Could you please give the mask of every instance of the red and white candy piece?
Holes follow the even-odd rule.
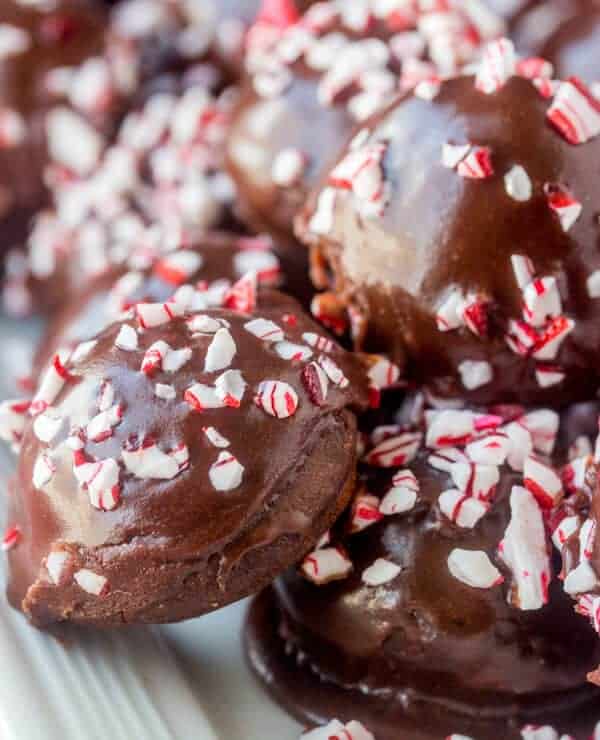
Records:
[[[250,313],[255,309],[257,300],[257,275],[254,271],[246,274],[229,289],[224,298],[223,306],[232,310],[244,313]]]
[[[448,556],[448,568],[453,577],[471,587],[486,589],[500,584],[504,580],[499,570],[494,566],[485,552],[480,550],[470,550],[454,548]]]
[[[101,411],[90,420],[86,428],[86,433],[89,440],[96,443],[104,441],[112,436],[114,427],[120,423],[123,417],[123,410],[120,404],[116,404],[104,411]]]
[[[549,276],[535,279],[527,285],[523,293],[524,306],[523,307],[523,313],[524,319],[534,326],[539,327],[543,326],[550,318],[554,318],[558,316],[562,313],[562,305],[557,283],[555,277]]]
[[[472,497],[457,489],[450,489],[441,493],[438,499],[438,505],[441,511],[447,518],[458,526],[467,529],[473,528],[486,513],[489,509],[489,503]]]
[[[212,464],[209,470],[209,478],[214,488],[218,491],[226,491],[233,490],[239,486],[243,480],[244,468],[239,462],[235,456],[228,452],[223,451],[219,455],[216,462]]]
[[[215,387],[200,383],[195,383],[184,392],[184,400],[194,411],[199,412],[210,409],[222,408],[225,404],[223,400],[218,396]]]
[[[541,388],[548,388],[559,384],[563,382],[566,376],[566,374],[559,366],[546,363],[537,363],[535,369],[535,373],[536,381]]]
[[[81,589],[90,594],[99,597],[106,596],[110,590],[109,582],[105,577],[90,570],[84,568],[75,572],[73,577],[75,581]]]
[[[365,462],[369,465],[385,468],[401,466],[410,463],[416,456],[421,446],[422,440],[422,435],[417,432],[405,432],[396,436],[384,440],[368,453],[365,458]]]
[[[54,357],[46,371],[41,381],[37,391],[31,403],[29,410],[30,414],[35,416],[46,410],[49,406],[53,404],[66,382],[71,379],[71,375],[66,368],[66,363],[69,361],[70,353],[65,351],[59,351]]]
[[[472,146],[469,152],[463,160],[459,162],[456,168],[457,174],[463,178],[480,180],[491,177],[494,173],[494,169],[491,157],[491,151],[489,147],[481,146]]]
[[[181,469],[176,454],[168,454],[162,451],[154,440],[147,438],[140,442],[126,443],[121,452],[124,463],[128,471],[136,477],[142,479],[149,479],[170,480],[177,476]]]
[[[427,417],[427,423],[426,446],[432,449],[460,444],[465,444],[470,441],[475,431],[475,416],[472,412],[464,410],[447,409],[445,410],[437,411]]]
[[[10,525],[5,531],[1,545],[1,550],[5,552],[12,550],[18,545],[22,538],[22,532],[18,525]]]
[[[568,142],[575,145],[585,143],[600,134],[600,103],[586,86],[578,78],[571,78],[570,80],[562,82],[557,90],[552,104],[547,113],[547,118]]]
[[[497,485],[500,479],[499,468],[495,465],[491,465],[472,463],[457,462],[452,465],[450,469],[450,473],[453,480],[458,489],[468,495],[485,502],[489,501],[493,497]]]
[[[544,190],[549,208],[558,216],[563,231],[568,232],[573,226],[579,218],[583,210],[583,206],[581,202],[575,198],[571,192],[566,187],[556,184],[546,184]]]
[[[513,579],[509,594],[509,603],[521,610],[539,610],[548,600],[548,589],[551,576],[551,570],[544,521],[540,507],[533,495],[525,488],[514,485],[510,497],[511,519],[499,548],[499,553],[503,560],[511,571]]]
[[[271,343],[284,341],[284,331],[276,324],[273,321],[262,318],[257,318],[248,322],[244,325],[244,329],[263,341]]]
[[[307,332],[302,334],[303,341],[314,349],[322,352],[329,353],[333,350],[335,345],[332,340],[324,336],[311,332]]]
[[[184,283],[196,272],[201,268],[203,261],[203,257],[199,254],[191,250],[180,249],[164,257],[157,262],[154,267],[154,273],[163,280],[173,285],[180,285]]]
[[[385,515],[392,515],[401,513],[405,513],[413,509],[416,503],[419,491],[419,484],[413,472],[407,469],[403,469],[396,472],[392,479],[392,485],[381,501],[379,507],[379,511]]]
[[[293,362],[303,362],[309,360],[312,356],[313,352],[309,347],[284,340],[276,343],[274,346],[274,350],[278,356],[285,360]]]
[[[384,558],[379,558],[362,572],[361,579],[364,584],[375,587],[383,585],[395,579],[402,569],[396,564]]]
[[[139,324],[142,329],[146,329],[165,325],[174,319],[183,315],[185,311],[183,305],[174,301],[162,303],[137,303],[135,309]]]
[[[309,580],[317,585],[323,585],[332,581],[341,580],[347,577],[354,568],[344,549],[340,547],[326,547],[315,550],[306,556],[300,567],[302,574]]]
[[[490,43],[485,47],[475,82],[476,89],[486,94],[492,94],[501,89],[511,77],[515,75],[517,70],[517,59],[513,43],[505,37]]]
[[[335,385],[343,389],[349,385],[349,381],[339,366],[331,358],[326,355],[320,355],[317,361],[326,374],[330,381]]]
[[[78,464],[77,459],[72,470],[80,486],[88,492],[91,505],[99,510],[108,511],[117,507],[120,502],[120,488],[119,484],[120,470],[117,462],[113,457],[93,462],[82,462]]]
[[[548,324],[540,334],[536,342],[531,355],[538,360],[554,360],[558,353],[562,344],[575,327],[575,322],[572,320],[563,316],[559,316],[548,323]]]
[[[375,738],[360,722],[352,721],[345,725],[334,719],[325,726],[317,728],[303,734],[299,740],[375,740]]]
[[[246,384],[240,371],[238,370],[227,370],[216,379],[215,384],[215,392],[217,397],[222,401],[224,406],[235,408],[239,408],[245,392]]]
[[[387,358],[382,356],[372,356],[374,361],[371,365],[368,371],[368,377],[372,386],[379,390],[383,390],[392,387],[398,380],[400,376],[400,368],[394,363]]]
[[[350,512],[350,529],[351,533],[359,532],[384,518],[384,514],[379,510],[380,503],[379,499],[375,496],[368,494],[361,494],[356,496],[352,504]]]
[[[576,611],[583,616],[589,618],[592,625],[596,632],[600,634],[600,596],[593,594],[586,594],[579,596]],[[600,740],[600,722],[595,729],[598,734],[598,739],[594,734],[594,740]]]
[[[258,407],[263,409],[268,414],[279,419],[285,419],[295,414],[299,404],[297,393],[292,386],[285,382],[273,380],[265,380],[259,384],[255,398],[255,402]]]
[[[563,490],[561,478],[555,469],[533,456],[529,456],[525,461],[523,471],[524,485],[535,497],[540,505],[544,509],[549,509],[553,508],[559,504],[562,497]]]
[[[302,369],[301,378],[304,386],[312,402],[318,406],[323,406],[327,398],[329,386],[328,376],[317,362],[311,362]]]
[[[154,388],[154,393],[157,398],[168,401],[174,400],[176,397],[176,391],[174,386],[167,384],[157,383]]]
[[[208,348],[205,360],[204,368],[204,372],[211,373],[224,369],[230,366],[237,351],[236,344],[229,330],[225,328],[221,328],[215,334]]]

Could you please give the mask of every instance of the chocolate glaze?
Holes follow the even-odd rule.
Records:
[[[545,119],[549,105],[528,81],[514,76],[497,92],[488,96],[475,89],[473,78],[465,77],[445,82],[433,102],[410,96],[400,100],[368,124],[367,144],[382,141],[385,149],[381,167],[390,198],[382,217],[362,218],[351,198],[338,191],[331,230],[324,234],[311,233],[309,222],[321,190],[316,190],[297,226],[299,236],[313,245],[313,279],[319,287],[331,287],[334,302],[352,308],[356,345],[390,353],[399,361],[405,359],[409,375],[433,387],[435,394],[470,398],[483,402],[516,400],[554,405],[593,396],[598,383],[597,371],[600,330],[595,299],[589,297],[585,281],[600,265],[598,215],[592,201],[600,159],[600,138],[578,146],[570,145]],[[576,322],[553,362],[567,374],[562,383],[544,389],[535,378],[535,360],[509,350],[505,340],[508,319],[520,319],[523,298],[510,263],[514,253],[531,258],[536,276],[555,275],[561,296],[563,314]],[[488,303],[488,337],[480,338],[466,328],[443,332],[436,327],[435,314],[453,290],[481,295]],[[445,143],[490,146],[494,175],[484,180],[468,180],[441,164],[442,150]],[[567,233],[547,204],[545,184],[566,185],[583,206],[582,214]],[[493,381],[469,391],[462,384],[458,366],[465,360],[490,362]],[[515,164],[524,168],[533,186],[533,196],[525,202],[514,200],[506,191],[504,177]]]
[[[571,75],[576,75],[590,82],[597,82],[600,78],[600,6],[597,2],[588,4],[580,12],[564,22],[547,40],[541,47],[540,52],[543,56],[553,62],[558,76],[565,77]]]
[[[564,79],[571,75],[576,75],[590,82],[596,81],[599,75],[600,63],[598,55],[598,42],[600,36],[598,16],[599,6],[597,0],[549,0],[545,2],[530,3],[528,8],[519,15],[514,25],[513,36],[519,50],[525,54],[541,56],[554,64],[556,77]]]
[[[599,717],[600,693],[585,683],[586,673],[600,657],[600,645],[591,627],[577,617],[557,578],[561,559],[556,555],[548,603],[539,610],[522,611],[507,602],[508,571],[494,553],[510,519],[508,498],[512,485],[521,485],[522,475],[503,468],[491,509],[472,530],[457,528],[434,505],[440,493],[453,485],[446,474],[432,469],[423,452],[409,466],[421,484],[417,506],[410,514],[388,516],[359,533],[348,535],[346,521],[337,523],[332,542],[342,543],[355,567],[349,578],[318,587],[292,569],[252,606],[246,630],[246,647],[251,667],[275,698],[306,724],[320,724],[333,717],[361,720],[380,740],[438,740],[456,731],[478,740],[521,739],[520,728],[527,723],[551,725],[579,740],[587,740]],[[486,551],[507,579],[504,585],[475,590],[450,575],[446,557],[455,547]],[[561,440],[553,459],[555,464],[565,455],[565,446],[597,424],[598,404],[587,404],[572,408],[562,419]],[[363,570],[381,556],[401,566],[401,573],[386,584],[371,588],[360,580]],[[365,480],[368,490],[378,495],[389,486],[390,473],[369,470]]]
[[[352,7],[339,0],[319,4],[313,15],[310,9],[296,26],[280,29],[280,42],[265,50],[262,46],[264,40],[261,31],[257,32],[258,41],[253,44],[251,36],[246,62],[250,74],[239,104],[229,139],[228,154],[229,167],[238,188],[240,213],[254,228],[270,231],[289,240],[292,233],[293,218],[303,205],[309,192],[333,162],[357,121],[386,104],[401,86],[409,83],[401,78],[402,66],[400,59],[391,50],[388,64],[379,64],[376,73],[386,69],[392,83],[376,103],[370,102],[368,111],[361,111],[361,105],[354,106],[352,100],[361,90],[356,80],[344,85],[332,101],[324,102],[320,88],[331,62],[311,62],[309,56],[313,48],[317,58],[316,44],[340,34],[356,48],[356,56],[367,58],[371,52],[359,48],[362,41],[378,39],[388,45],[398,32],[411,31],[417,36],[418,14],[396,17],[392,9],[389,17],[370,15],[364,28],[352,18]],[[285,185],[277,184],[272,175],[273,165],[281,151],[298,150],[304,160],[304,167],[294,182]],[[293,61],[285,61],[285,44],[299,30],[308,33],[311,39]],[[282,70],[286,80],[280,92],[264,92],[260,79]],[[471,38],[477,38],[478,30],[463,17],[460,3],[448,4],[453,26],[471,27]],[[422,35],[422,48],[411,54],[412,60],[429,60],[428,40]],[[466,59],[444,59],[447,73]],[[331,11],[332,18],[322,23],[320,15]],[[495,19],[497,32],[503,28],[500,19]],[[341,49],[333,56],[342,58]]]
[[[8,248],[21,245],[25,239],[29,224],[34,214],[45,202],[45,192],[42,180],[43,170],[48,161],[45,133],[45,116],[51,106],[60,100],[48,89],[47,78],[51,72],[59,68],[75,66],[102,52],[105,27],[105,21],[102,10],[90,0],[62,0],[49,9],[29,7],[14,0],[5,0],[0,9],[0,23],[24,32],[28,47],[13,54],[3,55],[0,61],[0,106],[21,115],[24,126],[24,137],[17,144],[0,146],[0,248],[3,252]]]
[[[94,336],[119,317],[121,313],[139,301],[158,302],[169,300],[182,282],[196,283],[204,280],[208,287],[218,281],[229,284],[236,281],[253,268],[257,269],[259,283],[264,286],[277,286],[281,280],[278,261],[270,248],[270,241],[221,232],[213,232],[205,236],[196,244],[185,250],[200,255],[202,261],[196,270],[184,279],[165,272],[165,261],[169,258],[168,254],[152,259],[149,264],[140,270],[127,265],[116,265],[82,285],[51,320],[37,350],[33,365],[33,376],[37,377],[58,347],[71,347]]]
[[[334,520],[352,491],[357,422],[348,407],[362,408],[366,401],[364,372],[356,359],[334,347],[333,354],[351,382],[346,390],[331,386],[325,405],[315,406],[300,379],[303,364],[282,359],[273,348],[242,328],[251,317],[227,309],[205,311],[211,317],[228,320],[237,350],[231,367],[240,369],[248,385],[239,408],[223,408],[194,413],[183,399],[184,391],[195,381],[213,384],[217,374],[203,373],[203,361],[212,335],[191,336],[184,317],[139,334],[139,349],[125,353],[113,344],[123,322],[107,327],[85,359],[67,369],[72,375],[51,408],[67,418],[50,444],[39,442],[30,423],[25,431],[10,516],[23,535],[9,555],[10,567],[9,599],[37,625],[66,620],[102,624],[173,621],[195,616],[256,591],[303,555]],[[101,442],[84,441],[86,459],[120,458],[123,443],[134,444],[151,437],[164,452],[185,441],[189,450],[189,467],[170,480],[140,479],[120,464],[121,502],[112,511],[93,509],[86,492],[79,487],[73,474],[73,452],[64,445],[71,426],[84,424],[96,411],[101,382],[113,383],[115,402],[123,405],[123,417],[109,438]],[[320,329],[302,314],[296,302],[277,293],[265,293],[254,315],[278,322],[289,341],[302,342],[302,333]],[[232,490],[216,491],[209,480],[209,469],[222,451],[210,444],[202,429],[213,426],[231,442],[226,449],[245,467],[241,483]],[[295,388],[299,401],[298,411],[286,419],[274,418],[253,403],[258,383],[267,379],[286,381]],[[144,351],[160,338],[174,348],[193,347],[192,359],[175,373],[156,372],[151,378],[140,372]],[[72,575],[84,567],[107,579],[108,593],[98,597],[77,586]],[[40,492],[32,484],[33,467],[43,451],[52,455],[57,470]],[[45,559],[51,551],[68,553],[57,586],[51,582]],[[177,396],[172,402],[159,399],[152,393],[156,382],[173,384]],[[284,323],[284,314],[294,314],[296,323]]]

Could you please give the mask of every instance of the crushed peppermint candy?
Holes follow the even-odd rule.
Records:
[[[499,548],[499,555],[512,573],[512,582],[509,594],[509,603],[522,610],[539,610],[548,600],[548,590],[551,577],[551,568],[548,551],[548,544],[542,512],[537,500],[526,488],[514,485],[510,497],[511,519]]]
[[[317,585],[323,585],[332,581],[345,579],[353,569],[352,563],[348,557],[347,553],[340,547],[325,547],[314,551],[305,557],[300,567],[301,571],[306,578]]]
[[[448,557],[448,567],[451,574],[458,580],[472,587],[485,589],[490,588],[503,582],[503,578],[500,572],[492,563],[488,555],[482,551],[469,550],[454,548]]]
[[[255,398],[256,405],[261,408],[268,414],[279,419],[285,419],[295,414],[299,404],[298,395],[292,386],[285,382],[273,380],[265,380],[259,384]]]

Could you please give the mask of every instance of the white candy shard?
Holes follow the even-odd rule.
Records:
[[[204,371],[210,373],[224,369],[230,366],[237,350],[235,342],[229,330],[225,328],[221,328],[216,333],[208,348],[205,360]]]
[[[548,600],[548,589],[551,576],[551,570],[544,521],[540,507],[533,495],[525,488],[514,485],[510,497],[511,519],[499,548],[499,554],[512,573],[513,581],[508,595],[509,603],[522,610],[539,610]]]
[[[455,548],[451,552],[448,558],[448,567],[451,574],[458,580],[474,588],[490,588],[501,583],[503,580],[501,573],[491,562],[488,555],[484,551],[464,550],[466,549]]]
[[[219,455],[216,462],[209,468],[209,478],[214,488],[218,491],[226,491],[233,490],[241,484],[244,472],[244,468],[235,457],[228,452],[223,451]]]
[[[384,558],[378,558],[374,563],[363,571],[361,578],[364,583],[369,586],[379,586],[389,582],[395,578],[401,571],[400,566]]]

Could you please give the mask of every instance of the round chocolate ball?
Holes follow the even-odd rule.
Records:
[[[106,21],[101,8],[90,0],[61,0],[55,3],[22,3],[15,0],[5,0],[0,10],[0,170],[0,252],[21,246],[25,240],[31,219],[46,199],[43,177],[48,161],[62,148],[56,132],[60,122],[71,114],[90,137],[97,136],[79,116],[101,125],[110,109],[115,92],[106,61],[99,56],[103,53]],[[70,107],[71,113],[66,113],[65,104]],[[96,93],[102,93],[102,101],[97,98]]]
[[[271,232],[280,240],[290,240],[290,249],[298,249],[292,237],[292,222],[307,195],[333,161],[355,125],[382,107],[399,91],[440,73],[455,72],[460,65],[472,60],[482,42],[502,32],[503,23],[480,4],[471,6],[472,14],[459,3],[447,3],[442,11],[399,9],[393,4],[358,4],[335,0],[318,3],[299,16],[289,0],[277,3],[278,12],[262,12],[248,35],[246,62],[249,77],[236,112],[228,144],[229,167],[238,188],[240,214],[255,228]]]
[[[427,408],[417,424],[386,425],[372,431],[365,454],[362,486],[346,516],[301,564],[276,581],[274,589],[252,608],[246,644],[252,666],[275,697],[306,723],[321,723],[332,717],[360,720],[379,740],[427,740],[468,736],[480,740],[528,738],[524,727],[548,725],[579,740],[589,737],[597,721],[598,691],[586,682],[586,673],[600,657],[600,644],[590,626],[577,617],[559,579],[560,557],[551,542],[554,514],[565,495],[571,495],[575,481],[560,476],[566,452],[565,438],[579,440],[598,419],[598,403],[575,413],[561,420],[552,410],[511,407],[447,410]]]
[[[476,77],[458,77],[403,97],[359,130],[341,158],[314,193],[297,226],[300,237],[312,246],[313,276],[316,286],[330,290],[314,302],[315,315],[341,330],[350,325],[356,346],[391,354],[396,361],[405,362],[408,376],[429,386],[434,394],[483,402],[515,401],[556,405],[593,397],[598,387],[600,328],[600,251],[600,225],[594,199],[600,162],[600,107],[590,91],[576,80],[553,87],[543,76],[548,70],[534,62],[534,82],[515,73],[531,74],[528,65],[517,66],[511,43],[499,40],[491,48]]]
[[[155,91],[141,106],[130,111],[123,119],[113,144],[101,146],[89,173],[76,177],[64,177],[60,168],[55,168],[50,182],[52,205],[37,216],[29,238],[26,264],[9,275],[4,295],[7,310],[16,314],[28,306],[54,308],[93,277],[136,256],[138,260],[182,246],[192,244],[204,233],[216,226],[233,225],[229,206],[234,195],[231,181],[222,169],[224,140],[228,129],[231,101],[227,92],[216,97],[202,84],[193,83],[175,91]]]
[[[259,286],[278,286],[282,279],[279,263],[268,238],[243,236],[224,232],[211,232],[192,245],[159,255],[147,255],[144,260],[132,259],[123,264],[114,266],[86,282],[69,299],[52,318],[47,327],[34,359],[33,377],[38,378],[41,371],[59,348],[73,348],[81,342],[94,336],[139,301],[162,302],[170,300],[185,283],[199,286],[196,298],[198,308],[218,307],[232,284],[248,273],[255,272]]]
[[[169,622],[200,615],[261,589],[305,554],[334,521],[354,489],[357,434],[355,411],[367,406],[367,379],[362,363],[327,339],[294,300],[275,292],[262,292],[257,306],[252,280],[243,280],[223,296],[223,307],[196,310],[196,292],[192,287],[166,303],[138,303],[129,315],[69,353],[58,353],[41,380],[25,420],[9,522],[17,534],[9,551],[9,600],[37,626],[63,621],[111,625],[132,622]],[[3,427],[16,421],[18,409],[3,405]]]

